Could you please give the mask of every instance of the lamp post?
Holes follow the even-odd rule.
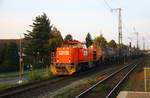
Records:
[[[22,48],[21,50],[22,46],[21,35],[20,33],[19,47],[20,48],[19,51],[19,64],[20,68],[19,77],[19,81],[18,82],[19,84],[23,82],[22,79],[21,74],[22,76],[23,71],[22,64]]]

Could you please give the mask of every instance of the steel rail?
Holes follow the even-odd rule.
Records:
[[[33,89],[40,87],[49,83],[53,83],[58,82],[62,80],[69,79],[68,77],[69,77],[73,78],[78,76],[81,75],[79,76],[83,75],[83,76],[88,73],[89,73],[89,70],[84,72],[76,74],[75,74],[71,76],[64,77],[60,77],[58,78],[58,76],[55,76],[48,79],[45,79],[43,80],[30,83],[24,84],[9,88],[5,89],[1,91],[0,92],[0,98],[1,98],[13,95],[24,92],[28,90]],[[96,69],[92,69],[91,72],[92,72]],[[55,80],[58,79],[59,79],[60,80]]]
[[[111,96],[116,89],[122,84],[120,83],[124,83],[123,82],[129,75],[137,66],[138,65],[141,63],[137,63],[139,64],[135,64],[135,66],[122,78],[119,82],[110,92],[106,97],[107,98],[111,97]]]
[[[121,68],[113,73],[107,77],[99,81],[95,84],[90,87],[78,95],[74,97],[76,98],[80,98],[94,88],[101,83],[107,80],[119,72],[128,67],[134,64],[135,64],[135,62],[130,64],[129,64]]]
[[[62,80],[70,79],[70,77],[72,78],[76,77],[75,78],[80,75],[80,76],[83,75],[83,76],[89,73],[89,70],[81,73],[75,74],[71,76],[64,77],[60,77],[58,78],[58,76],[55,76],[48,79],[45,79],[43,80],[30,83],[24,84],[9,88],[5,89],[1,91],[0,92],[0,98],[1,98],[14,95],[24,92],[28,90],[33,89],[40,87],[44,85],[46,85],[50,83],[60,82]],[[96,69],[91,69],[93,70],[90,70],[92,72]],[[59,79],[60,80],[55,80],[58,79]],[[106,74],[105,72],[104,74]]]
[[[21,85],[20,85],[6,89],[5,89],[1,91],[0,92],[0,98],[1,98],[13,95],[19,93],[26,91],[31,89],[41,87],[39,86],[45,85],[49,83],[54,83],[61,80],[64,80],[66,78],[59,78],[56,76],[57,77],[52,77],[48,79],[43,80],[34,82]],[[57,79],[59,80],[56,80]]]

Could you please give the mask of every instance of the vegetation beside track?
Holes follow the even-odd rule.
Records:
[[[15,86],[14,84],[0,84],[0,90],[1,90]]]
[[[37,81],[37,82],[41,80],[47,79],[51,77],[52,77],[52,73],[49,71],[50,72],[45,72],[45,68],[44,70],[42,69],[38,69],[40,70],[36,70],[31,73],[32,72],[28,72],[25,74],[23,75],[28,75],[29,74],[31,75],[27,76],[27,80],[24,81],[20,84],[15,83],[17,84],[0,84],[0,91],[6,89],[21,85],[24,85],[29,83],[33,83]],[[15,74],[11,75],[14,76],[15,76]],[[43,73],[44,72],[46,73]]]
[[[105,73],[104,75],[99,76],[101,77],[98,76],[94,78],[92,78],[85,80],[78,81],[78,82],[72,85],[68,88],[64,90],[61,92],[60,92],[53,97],[51,98],[73,98],[74,97],[81,92],[90,87],[98,81],[106,77]],[[98,90],[102,90],[101,91],[108,88],[109,87],[104,86],[106,85],[102,85],[92,91],[93,92],[97,92]]]
[[[97,87],[91,90],[93,94],[94,93],[102,92],[102,93],[106,91],[108,88],[106,85],[100,84],[102,85],[100,85]]]
[[[148,58],[150,58],[150,55],[144,62],[144,64],[146,67],[150,67],[150,60]]]
[[[30,76],[27,77],[27,82],[32,82],[44,79],[46,79],[52,76],[52,73],[49,71],[47,72],[43,74],[42,74],[39,72],[32,72]]]
[[[81,81],[73,85],[67,89],[63,90],[65,91],[60,92],[51,98],[72,98],[74,94],[78,91],[82,91],[85,87],[85,84],[88,88],[90,85],[88,84],[91,84],[91,81],[87,80],[83,80],[85,81]]]
[[[9,88],[16,86],[21,85],[28,83],[42,80],[47,79],[53,76],[52,75],[52,74],[49,70],[45,69],[36,69],[38,70],[28,71],[23,73],[22,76],[27,75],[27,79],[24,81],[22,82],[24,83],[19,84],[15,83],[17,84],[3,84],[5,83],[0,84],[0,90],[6,89]],[[15,77],[19,76],[19,73],[10,73],[12,74],[0,75],[0,78],[6,78]]]
[[[20,75],[25,76],[23,75],[29,75],[33,73],[45,73],[47,70],[48,73],[52,75],[52,73],[50,71],[48,72],[47,69],[39,69],[31,71],[26,71]],[[0,78],[6,78],[15,77],[19,76],[20,74],[19,72],[17,73],[4,74],[6,75],[2,74],[4,75],[0,75]]]
[[[131,87],[134,82],[133,80],[128,80],[128,81],[125,85],[124,83],[123,90],[125,91],[129,91]]]
[[[150,68],[150,62],[148,58],[150,57],[145,57],[145,58],[142,64],[139,65],[132,73],[126,81],[126,83],[124,83],[121,89],[121,91],[144,91],[144,69],[143,68],[147,66],[148,67],[149,66]]]

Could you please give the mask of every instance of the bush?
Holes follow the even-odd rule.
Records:
[[[16,43],[10,43],[7,45],[6,43],[2,48],[1,46],[0,53],[0,72],[4,72],[17,71],[19,68],[19,59],[18,48]]]

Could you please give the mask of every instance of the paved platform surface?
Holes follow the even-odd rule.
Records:
[[[128,91],[122,91],[118,94],[117,98],[150,98],[150,92],[142,92]]]

